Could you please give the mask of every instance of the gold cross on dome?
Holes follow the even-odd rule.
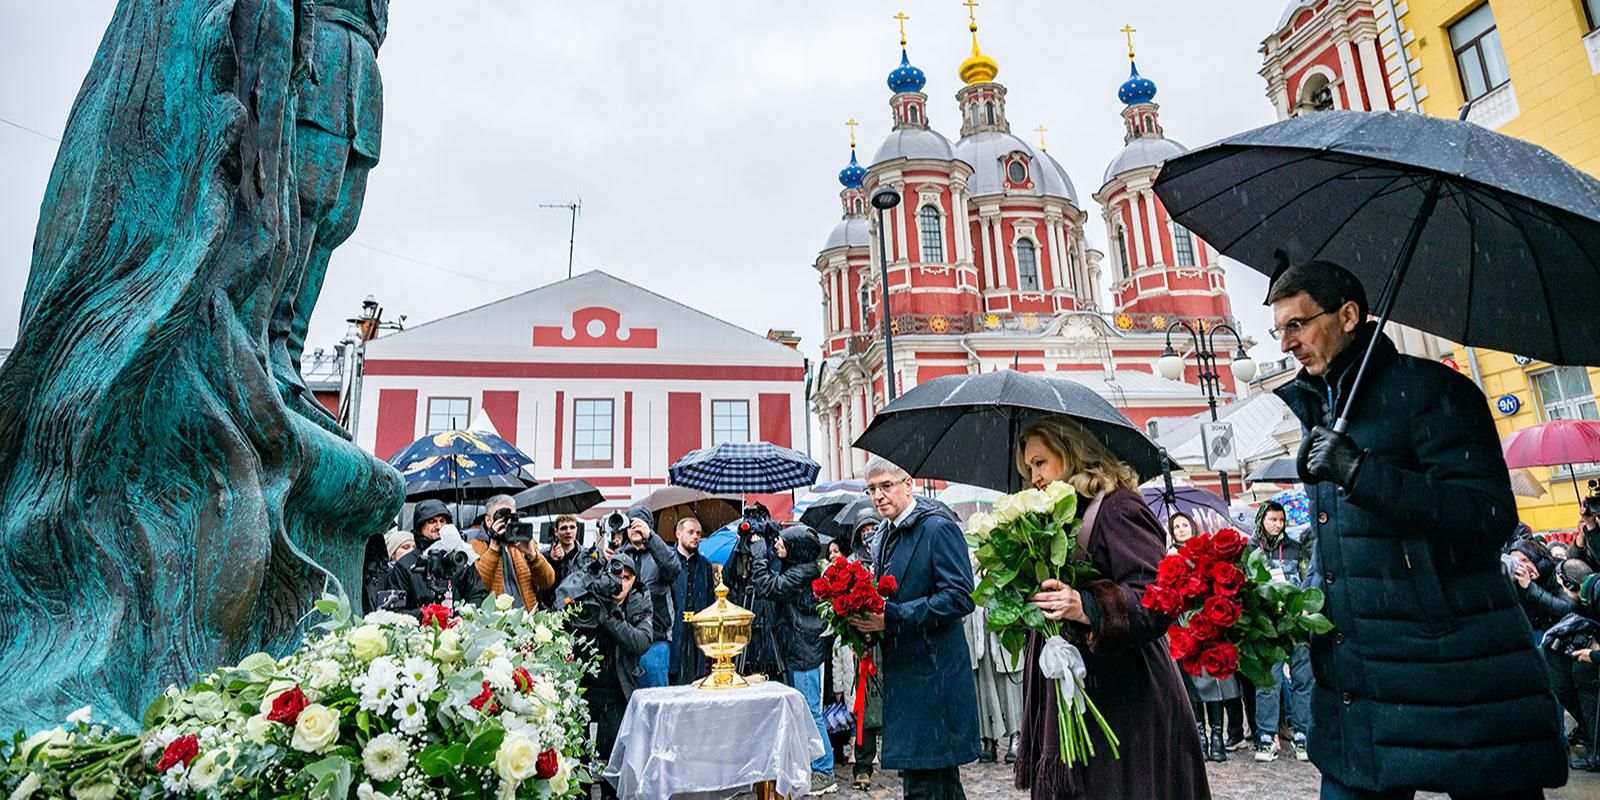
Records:
[[[1134,57],[1134,49],[1132,39],[1132,34],[1137,31],[1130,24],[1126,24],[1121,30],[1125,35],[1127,39],[1128,49],[1128,54],[1131,61]]]
[[[852,150],[854,150],[856,146],[855,131],[856,126],[860,124],[852,118],[845,123],[850,128],[850,145]]]
[[[1041,148],[1042,151],[1047,151],[1047,147],[1045,143],[1045,134],[1048,130],[1047,127],[1042,124],[1035,129],[1039,133]]]
[[[968,8],[969,12],[969,21],[974,31],[976,29],[975,12],[975,8],[980,4],[975,0],[966,0],[961,4]]]
[[[903,48],[907,43],[905,27],[905,22],[911,18],[901,10],[892,18],[899,21],[900,41]]]

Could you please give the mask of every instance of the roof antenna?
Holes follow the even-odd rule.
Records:
[[[572,278],[573,264],[573,253],[575,241],[575,229],[576,219],[581,209],[581,197],[575,201],[563,204],[538,204],[542,208],[560,208],[569,210],[571,214],[571,222],[569,232],[568,280]]]

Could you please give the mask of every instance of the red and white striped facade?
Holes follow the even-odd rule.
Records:
[[[962,138],[952,143],[930,127],[925,94],[900,90],[890,100],[894,128],[855,187],[841,175],[843,216],[814,262],[823,292],[824,340],[812,403],[821,433],[812,450],[828,480],[860,477],[868,454],[849,446],[886,402],[878,218],[867,200],[880,185],[898,189],[903,201],[886,215],[884,233],[898,392],[937,377],[1013,367],[1025,371],[1061,371],[1104,394],[1139,426],[1156,417],[1185,416],[1206,409],[1192,366],[1185,382],[1167,381],[1154,373],[1165,344],[1164,327],[1177,319],[1212,324],[1232,318],[1216,251],[1195,239],[1196,263],[1179,267],[1163,209],[1148,189],[1159,160],[1112,172],[1103,189],[1104,217],[1142,235],[1134,244],[1131,279],[1118,282],[1109,314],[1100,309],[1102,253],[1086,246],[1087,215],[1065,170],[1047,153],[1012,135],[1006,113],[1006,89],[987,73],[957,92]]]
[[[1409,92],[1409,70],[1395,69],[1395,90],[1391,88],[1380,38],[1380,28],[1373,0],[1291,0],[1275,29],[1262,43],[1263,65],[1259,73],[1267,80],[1267,98],[1272,102],[1280,119],[1325,109],[1384,111],[1398,108],[1393,94]]]
[[[729,435],[729,419],[744,421],[731,436],[805,448],[805,358],[796,350],[599,271],[595,271],[367,342],[357,443],[385,459],[429,430],[430,411],[451,404],[465,411],[455,424],[463,428],[482,410],[500,435],[535,459],[532,471],[542,481],[582,477],[602,490],[609,501],[591,513],[624,506],[667,483],[667,466],[686,452],[713,444],[717,433]],[[582,444],[606,439],[605,458]],[[597,426],[595,408],[608,412]],[[735,415],[714,416],[714,406]]]

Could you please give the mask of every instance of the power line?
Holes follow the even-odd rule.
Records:
[[[431,263],[352,239],[348,244],[375,252],[400,260],[450,274],[474,280],[512,290],[519,290],[520,287]]]
[[[61,140],[48,134],[5,118],[0,116],[0,122],[23,131],[40,137],[59,144]]]

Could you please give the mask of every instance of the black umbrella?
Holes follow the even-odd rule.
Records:
[[[941,479],[1012,492],[1022,485],[1015,466],[1015,440],[1022,429],[1040,417],[1056,414],[1072,417],[1138,473],[1142,481],[1162,473],[1159,449],[1109,402],[1084,385],[1049,374],[1003,370],[980,374],[945,376],[920,384],[881,409],[853,446],[883,456],[916,477]]]
[[[1259,466],[1244,478],[1247,483],[1261,482],[1282,483],[1300,482],[1295,458],[1284,457],[1273,459]]]
[[[560,514],[579,514],[604,501],[604,495],[596,488],[584,480],[563,480],[540,485],[519,493],[513,498],[520,513],[530,516],[542,516]]]
[[[519,472],[463,478],[459,482],[448,480],[428,480],[408,482],[406,499],[409,503],[431,498],[454,503],[458,498],[463,501],[481,501],[500,494],[514,494],[539,484],[536,480]]]
[[[1600,247],[1600,182],[1541,148],[1470,123],[1401,112],[1331,111],[1305,115],[1243,133],[1165,162],[1153,187],[1172,217],[1227,255],[1272,276],[1285,264],[1325,259],[1351,270],[1373,294],[1380,323],[1391,319],[1457,341],[1565,364],[1600,362]],[[1358,389],[1351,390],[1338,426],[1341,430]]]
[[[856,499],[841,505],[833,505],[826,509],[826,515],[811,516],[812,511],[817,510],[817,505],[807,510],[800,521],[822,534],[848,539],[861,512],[874,509],[871,499],[864,495],[858,495]]]

